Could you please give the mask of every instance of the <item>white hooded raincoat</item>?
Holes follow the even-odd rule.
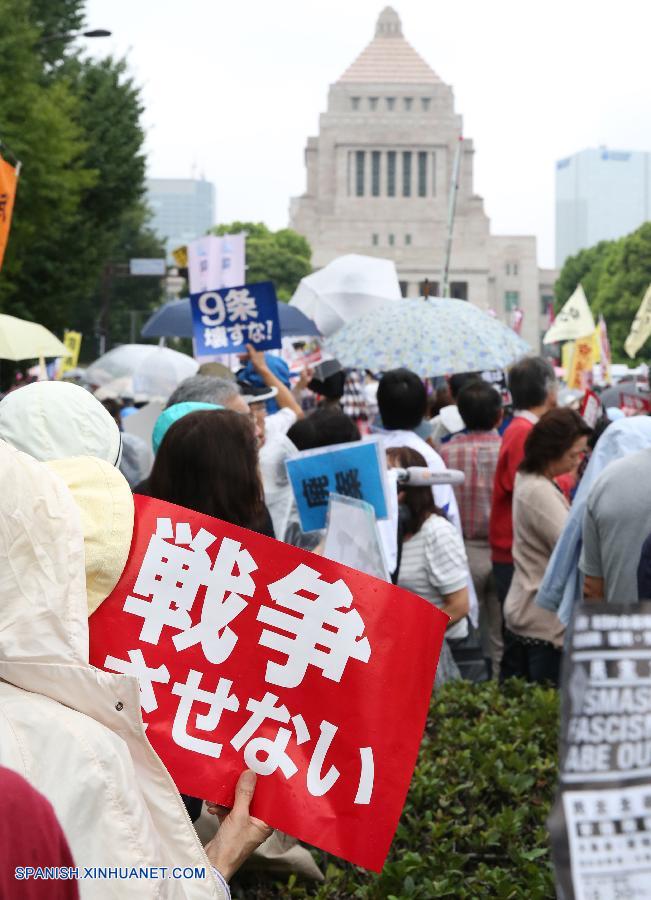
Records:
[[[215,878],[171,777],[147,741],[141,717],[138,681],[133,677],[94,669],[88,662],[88,631],[84,539],[79,508],[64,481],[46,466],[0,442],[0,763],[20,773],[51,801],[67,837],[77,866],[82,867],[194,867],[205,870],[205,877],[188,880],[81,880],[79,885],[82,898],[180,898],[225,900],[226,894]],[[99,461],[78,460],[99,467],[110,467]],[[113,502],[108,489],[106,503]]]

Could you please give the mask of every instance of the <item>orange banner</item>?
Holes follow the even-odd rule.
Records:
[[[9,235],[17,183],[18,170],[0,157],[0,269],[2,266],[3,258]]]

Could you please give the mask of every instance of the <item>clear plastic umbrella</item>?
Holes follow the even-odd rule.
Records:
[[[197,373],[198,364],[195,359],[172,349],[150,345],[128,344],[110,350],[88,367],[84,378],[89,384],[101,387],[116,383],[121,380],[131,378],[134,395],[141,399],[165,401],[182,380]]]
[[[373,310],[380,302],[400,300],[401,293],[395,265],[392,260],[351,254],[337,258],[320,270],[302,279],[290,302],[290,306],[295,306],[315,323],[320,332],[327,337],[358,316]]]

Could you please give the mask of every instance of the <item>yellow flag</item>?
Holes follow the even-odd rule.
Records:
[[[79,358],[82,338],[82,334],[78,332],[66,330],[64,334],[63,342],[68,350],[68,355],[63,358],[59,369],[58,378],[60,378],[67,372],[77,367]]]
[[[596,361],[596,354],[595,349],[598,336],[595,328],[594,333],[574,342],[574,350],[569,370],[566,376],[568,388],[584,390],[592,385],[593,367]]]
[[[8,241],[19,171],[19,165],[15,167],[11,165],[0,157],[0,268],[1,268],[6,247]]]
[[[575,342],[568,341],[562,344],[561,355],[561,363],[562,367],[565,371],[565,378],[567,378],[571,370],[573,357],[575,349]]]
[[[582,286],[579,284],[572,295],[565,304],[544,336],[543,343],[547,344],[580,339],[592,334],[595,329],[595,322]]]
[[[649,285],[633,322],[624,346],[627,354],[630,358],[634,358],[645,343],[651,334],[651,285]]]
[[[176,264],[180,268],[188,268],[188,257],[187,246],[181,246],[172,251],[172,256]]]

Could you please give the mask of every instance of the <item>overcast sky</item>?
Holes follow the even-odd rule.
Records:
[[[326,109],[327,91],[370,40],[383,3],[371,0],[87,0],[88,27],[111,29],[113,38],[85,42],[90,53],[125,55],[144,96],[149,174],[155,177],[205,176],[217,185],[217,221],[262,220],[275,229],[287,224],[289,198],[304,191],[303,152],[307,136],[318,133],[318,114]],[[483,196],[494,234],[537,234],[540,265],[554,265],[554,161],[586,147],[604,145],[618,149],[651,150],[651,74],[649,43],[651,4],[642,0],[401,0],[393,4],[402,18],[404,35],[455,93],[456,110],[464,116],[464,134],[475,142],[475,190]]]

